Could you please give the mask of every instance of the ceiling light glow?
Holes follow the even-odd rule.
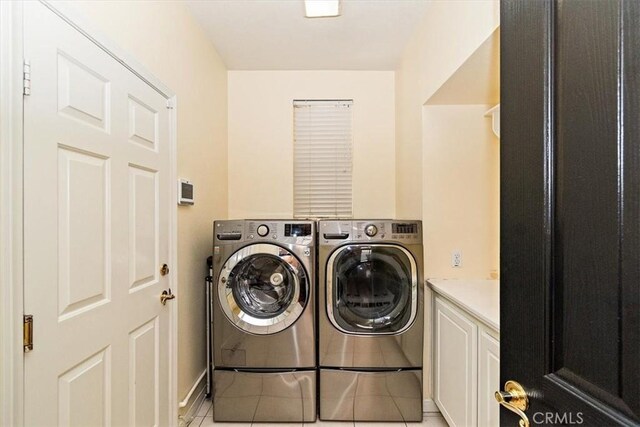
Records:
[[[335,17],[340,15],[339,0],[304,0],[305,6],[305,16],[309,18],[326,17]]]

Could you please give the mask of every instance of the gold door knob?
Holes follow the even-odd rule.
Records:
[[[506,391],[496,391],[494,396],[499,403],[506,408],[515,413],[521,418],[519,422],[519,427],[529,427],[530,425],[528,418],[525,412],[528,408],[529,404],[528,397],[523,387],[518,382],[509,380],[505,383],[504,390]]]
[[[169,272],[169,268],[167,264],[163,264],[163,265],[160,270],[161,275],[164,276],[168,274]]]
[[[166,305],[166,301],[175,299],[175,295],[171,293],[173,292],[171,290],[169,287],[168,291],[166,290],[163,291],[160,297],[162,305]]]

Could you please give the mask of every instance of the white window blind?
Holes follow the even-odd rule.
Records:
[[[352,218],[352,100],[314,101],[294,101],[294,218]]]

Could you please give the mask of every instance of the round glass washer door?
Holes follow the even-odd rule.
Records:
[[[364,245],[354,244],[338,248],[330,257],[327,264],[327,311],[329,319],[334,326],[343,332],[351,334],[399,334],[411,326],[416,316],[418,303],[418,290],[416,262],[410,252],[400,246],[385,244]]]
[[[233,254],[223,266],[218,282],[218,299],[225,315],[234,325],[244,331],[255,334],[264,335],[277,333],[292,325],[303,312],[309,297],[309,280],[304,267],[296,256],[284,248],[270,244],[254,244],[242,248]]]

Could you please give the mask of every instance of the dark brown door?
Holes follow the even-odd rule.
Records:
[[[501,383],[511,379],[522,383],[531,400],[527,414],[532,425],[640,425],[640,0],[503,0],[501,4],[501,192]],[[517,426],[517,416],[502,409],[501,426]]]

